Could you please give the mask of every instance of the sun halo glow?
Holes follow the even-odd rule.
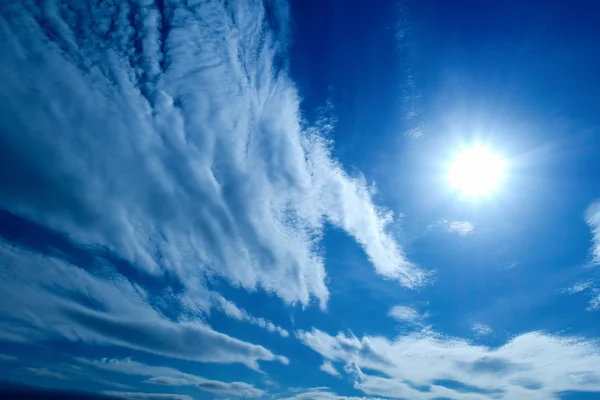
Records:
[[[486,148],[479,146],[475,146],[459,152],[449,166],[448,177],[450,184],[464,195],[471,198],[476,198],[489,193],[498,187],[504,176],[506,164],[504,160],[498,155]]]

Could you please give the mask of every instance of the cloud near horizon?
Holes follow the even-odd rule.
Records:
[[[149,304],[147,297],[126,279],[119,275],[105,270],[100,278],[80,268],[50,257],[31,253],[0,241],[0,286],[5,300],[0,305],[0,311],[5,317],[0,322],[0,339],[29,343],[57,339],[120,346],[175,358],[206,362],[227,363],[241,363],[253,369],[259,369],[258,360],[277,361],[288,364],[287,358],[276,355],[262,346],[241,341],[216,331],[202,321],[188,322],[175,322],[165,317]],[[37,310],[33,314],[28,310]]]
[[[296,336],[306,345],[323,356],[325,360],[345,363],[354,381],[354,387],[366,394],[394,398],[404,398],[430,400],[442,397],[479,400],[524,398],[545,400],[559,398],[559,393],[567,391],[600,391],[600,376],[596,367],[600,362],[600,345],[599,341],[550,335],[542,332],[531,332],[517,336],[501,347],[494,348],[473,344],[464,339],[448,337],[431,331],[399,336],[393,340],[377,336],[365,336],[361,338],[339,332],[335,337],[313,327],[312,331],[298,331]],[[405,368],[406,359],[411,361],[411,368]]]
[[[0,354],[1,363],[40,380],[54,379],[79,388],[93,381],[100,393],[127,399],[192,400],[191,392],[210,398],[312,400],[557,399],[563,391],[600,391],[600,341],[539,331],[519,332],[504,343],[487,344],[514,326],[494,320],[494,330],[473,321],[492,321],[482,313],[499,303],[509,310],[526,296],[521,308],[535,311],[542,295],[525,287],[532,269],[513,269],[510,279],[500,275],[507,270],[452,265],[492,254],[512,263],[511,242],[494,236],[481,252],[468,253],[476,222],[439,219],[450,214],[437,204],[432,215],[421,214],[415,201],[397,201],[402,190],[387,198],[374,194],[374,183],[355,170],[354,158],[336,159],[331,121],[313,110],[320,104],[301,105],[301,89],[292,79],[290,65],[290,5],[279,0],[200,1],[120,0],[5,1],[0,11],[0,223],[0,271],[0,343],[20,349],[44,349],[39,353]],[[411,206],[420,233],[423,221],[437,221],[424,231],[440,233],[434,242],[406,254],[393,210],[376,204]],[[600,265],[600,202],[590,206],[584,219],[592,231],[591,262]],[[470,339],[444,335],[424,323],[449,317],[468,320],[445,324],[464,327]],[[593,279],[565,291],[591,293],[588,310],[600,310],[600,290]],[[367,89],[343,112],[387,102],[379,88],[374,98]],[[408,292],[429,282],[429,273],[421,265],[444,272],[434,291]],[[365,254],[364,260],[345,247],[348,242],[329,242],[329,231],[339,231]],[[330,387],[311,387],[300,379],[313,373]],[[491,299],[509,285],[519,295]],[[384,153],[380,159],[397,168],[404,164]],[[411,185],[406,192],[420,200],[421,185]],[[426,304],[431,314],[400,304]],[[327,264],[330,248],[345,254]],[[462,245],[446,253],[443,240]],[[411,29],[383,23],[386,31]],[[347,76],[361,83],[358,67]],[[378,332],[358,335],[364,325]],[[404,96],[419,92],[410,83]],[[112,382],[104,377],[110,374],[126,382]],[[347,52],[357,61],[351,40]],[[421,179],[420,171],[411,171],[411,179]],[[75,359],[71,349],[84,349]],[[523,265],[534,259],[522,254]]]
[[[74,359],[81,364],[99,369],[130,375],[142,376],[147,378],[144,383],[166,386],[192,386],[204,391],[217,394],[244,397],[242,398],[259,397],[266,393],[262,390],[258,389],[252,385],[242,382],[224,382],[208,379],[198,376],[182,372],[173,368],[149,365],[137,362],[130,359],[110,359],[90,360],[78,357]]]
[[[113,397],[121,399],[130,400],[194,400],[192,396],[186,395],[159,393],[137,392],[128,392],[110,391],[106,391],[102,394]]]

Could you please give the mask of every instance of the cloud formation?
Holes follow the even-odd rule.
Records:
[[[481,323],[475,323],[471,329],[476,336],[485,336],[491,334],[493,331],[489,326]]]
[[[319,245],[326,221],[347,232],[362,246],[377,272],[410,287],[420,284],[424,276],[406,257],[386,226],[392,222],[392,213],[374,205],[364,178],[347,174],[330,153],[330,142],[321,136],[318,127],[306,127],[301,121],[298,94],[280,61],[286,57],[287,14],[284,7],[268,14],[261,2],[250,0],[225,5],[220,2],[135,2],[106,1],[91,5],[75,1],[49,1],[42,4],[12,2],[0,16],[1,55],[0,112],[0,206],[89,245],[106,246],[150,275],[175,274],[193,295],[205,276],[220,276],[251,291],[260,287],[290,303],[308,304],[315,297],[324,308],[329,295],[325,282],[326,273]]]
[[[472,233],[474,229],[474,228],[473,224],[467,221],[451,221],[453,222],[448,222],[448,226],[447,227],[448,231],[452,233],[456,233],[461,236],[466,236]]]
[[[278,397],[278,400],[384,400],[379,398],[371,397],[362,397],[346,396],[338,395],[328,390],[328,388],[313,388],[300,393],[295,394],[290,397]]]
[[[549,335],[542,332],[532,332],[515,337],[503,346],[496,348],[474,345],[463,339],[447,337],[431,332],[422,332],[398,337],[394,340],[376,336],[357,337],[339,332],[335,337],[314,328],[312,331],[300,331],[297,335],[302,342],[330,361],[343,362],[354,378],[354,387],[367,394],[395,398],[425,399],[454,398],[479,400],[524,398],[544,400],[558,398],[560,392],[575,390],[600,392],[600,376],[596,367],[600,362],[600,343],[588,339]],[[406,368],[406,362],[410,362],[410,368]]]
[[[398,321],[403,322],[408,322],[414,324],[419,325],[423,322],[424,316],[420,314],[414,309],[410,307],[397,305],[391,308],[387,315]]]
[[[42,377],[54,379],[59,379],[61,380],[66,379],[66,376],[62,374],[55,372],[51,371],[47,368],[42,368],[28,367],[23,369],[29,373]]]
[[[0,360],[3,361],[7,362],[14,361],[18,360],[18,357],[14,356],[12,356],[0,353]]]
[[[153,393],[141,392],[128,392],[108,391],[104,391],[103,394],[121,399],[132,400],[194,400],[191,396],[187,395],[173,394]]]
[[[277,332],[283,337],[289,337],[289,332],[285,329],[276,325],[271,322],[259,317],[258,318],[251,315],[246,311],[240,308],[232,302],[226,299],[221,295],[214,292],[212,296],[215,307],[225,313],[230,318],[240,321],[244,321],[260,327],[270,332]]]
[[[234,396],[239,396],[244,398],[257,397],[262,396],[265,392],[249,384],[242,382],[224,382],[208,379],[198,376],[182,372],[173,368],[149,365],[137,362],[130,359],[112,359],[90,360],[82,358],[75,359],[81,364],[104,370],[131,375],[136,375],[146,377],[145,383],[168,386],[193,386],[201,390],[212,393]]]
[[[322,365],[320,366],[320,370],[324,372],[333,376],[339,377],[341,375],[333,365],[330,361],[324,361]]]
[[[590,299],[589,304],[588,310],[592,311],[593,310],[600,310],[600,290],[596,289],[593,292],[593,297]]]
[[[591,229],[592,233],[592,245],[591,252],[592,262],[596,264],[600,262],[600,202],[596,202],[589,206],[586,212],[586,221]]]
[[[160,313],[148,303],[148,297],[125,278],[109,270],[103,270],[100,277],[62,261],[36,254],[0,242],[0,289],[4,301],[0,302],[0,312],[4,316],[0,321],[0,339],[13,341],[34,342],[56,339],[120,346],[170,357],[206,362],[227,363],[241,363],[257,370],[259,360],[289,363],[285,357],[275,355],[264,347],[241,341],[216,331],[200,321],[172,321]]]

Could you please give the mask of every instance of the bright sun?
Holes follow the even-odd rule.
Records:
[[[458,154],[449,166],[448,178],[452,186],[458,190],[464,195],[474,198],[490,193],[501,183],[505,170],[505,161],[500,157],[488,149],[480,146],[476,146],[464,150]]]

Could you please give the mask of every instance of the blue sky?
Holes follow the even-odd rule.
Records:
[[[128,399],[384,400],[591,399],[600,397],[600,172],[597,81],[600,68],[596,16],[600,9],[591,2],[574,6],[566,2],[394,1],[237,1],[48,1],[4,2],[0,7],[0,354],[1,378],[14,383]],[[487,150],[464,172],[472,185],[474,176],[497,186],[475,197],[449,177],[466,153]],[[495,159],[503,169],[496,182],[488,171]]]

